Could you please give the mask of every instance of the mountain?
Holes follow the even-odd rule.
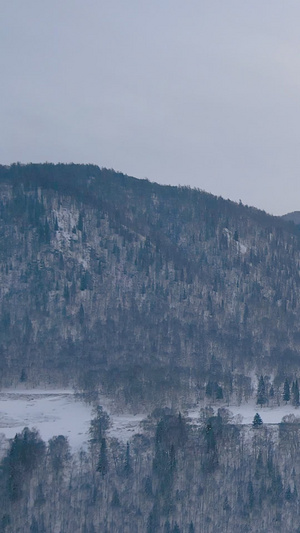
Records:
[[[53,411],[37,413],[42,389],[74,386],[76,397],[95,407],[89,430],[89,447],[73,454],[66,435],[53,436],[46,444],[35,428],[23,428],[8,442],[0,435],[0,531],[7,533],[93,533],[100,531],[106,533],[232,533],[299,532],[300,456],[299,382],[300,318],[300,232],[297,224],[189,187],[163,186],[92,165],[17,164],[0,167],[0,386],[25,389],[26,413],[33,410],[30,388],[41,390],[35,398],[36,425],[53,420]],[[131,421],[137,413],[146,413],[138,433],[136,427],[126,445],[111,432],[112,418],[117,414]],[[9,410],[3,407],[2,424],[11,425]],[[112,412],[105,412],[105,406],[112,406]]]
[[[294,222],[294,224],[299,225],[300,223],[300,211],[296,211],[289,213],[282,216],[282,217],[284,220]]]
[[[0,166],[0,213],[1,235],[0,265],[1,287],[0,300],[1,362],[0,373],[2,386],[22,381],[30,384],[75,385],[84,390],[101,390],[128,405],[137,401],[152,405],[161,400],[165,402],[194,399],[202,395],[208,380],[222,388],[224,397],[229,398],[233,393],[246,398],[251,392],[251,375],[271,374],[277,388],[281,386],[285,376],[292,377],[299,367],[300,329],[300,234],[298,228],[264,212],[186,187],[163,186],[90,165],[15,164],[9,167]]]

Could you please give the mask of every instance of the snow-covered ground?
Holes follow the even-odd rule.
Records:
[[[280,423],[285,416],[292,414],[296,417],[300,417],[300,410],[290,405],[285,405],[269,407],[265,407],[261,408],[254,403],[244,404],[240,406],[232,406],[228,408],[233,414],[234,416],[241,415],[241,423],[245,424],[249,424],[253,422],[254,415],[258,412],[264,423],[269,424],[276,424]]]
[[[108,435],[111,437],[114,437],[125,442],[127,442],[134,434],[141,433],[142,431],[140,424],[141,421],[145,419],[148,416],[144,414],[138,414],[134,415],[128,414],[123,414],[121,415],[110,415],[111,421],[111,426],[108,431]]]
[[[87,447],[89,436],[88,432],[93,414],[92,407],[76,398],[72,390],[18,390],[6,390],[0,392],[0,434],[7,439],[13,438],[15,434],[21,432],[24,427],[36,428],[45,442],[54,436],[63,435],[67,437],[74,452]],[[146,415],[114,415],[110,413],[111,426],[108,431],[108,435],[126,441],[136,433],[140,432],[139,424]],[[104,398],[104,409],[107,410],[105,404],[107,403]]]
[[[82,402],[76,401],[72,390],[55,390],[51,391],[33,390],[15,391],[9,390],[0,393],[0,433],[4,434],[6,438],[13,438],[15,434],[21,432],[24,427],[35,428],[38,430],[43,440],[47,441],[54,436],[63,435],[67,437],[72,448],[78,449],[86,444],[88,437],[88,432],[91,419],[91,407]]]
[[[300,417],[300,409],[290,405],[284,405],[268,407],[266,406],[262,408],[253,401],[248,403],[242,404],[240,406],[234,405],[223,405],[223,407],[232,413],[232,422],[240,424],[251,424],[256,413],[259,413],[264,423],[269,424],[279,424],[286,415],[293,415],[297,418]],[[194,408],[188,412],[188,416],[195,422],[200,418],[200,410],[202,406],[201,405],[196,408]],[[222,406],[211,406],[214,410],[214,414],[217,414],[218,408]]]
[[[18,389],[14,390],[9,389],[0,392],[0,449],[5,447],[5,439],[11,439],[25,427],[36,428],[45,442],[57,435],[63,435],[67,437],[74,452],[82,448],[86,449],[88,445],[90,422],[94,415],[92,406],[85,403],[77,398],[72,390],[22,390]],[[276,424],[281,422],[283,417],[291,414],[300,419],[300,410],[290,405],[285,405],[259,408],[254,401],[237,406],[233,405],[212,406],[216,415],[219,407],[223,407],[230,411],[230,418],[233,423],[244,424],[251,424],[257,411],[265,424]],[[100,403],[110,416],[110,427],[107,432],[108,436],[126,442],[135,434],[142,432],[141,421],[146,418],[147,414],[114,414],[110,407],[110,402],[104,397]],[[189,411],[188,415],[194,423],[200,423],[201,408],[205,405],[199,405]]]

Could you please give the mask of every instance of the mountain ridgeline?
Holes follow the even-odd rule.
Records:
[[[203,397],[209,381],[212,385],[212,396],[222,389],[222,397],[229,399],[234,395],[241,399],[251,396],[254,375],[269,375],[275,389],[281,389],[285,379],[295,379],[300,359],[300,231],[296,225],[258,210],[188,187],[162,186],[91,165],[15,164],[0,167],[0,381],[2,386],[25,382],[31,385],[74,385],[85,391],[100,390],[127,405],[183,404]]]

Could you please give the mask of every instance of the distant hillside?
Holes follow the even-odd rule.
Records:
[[[300,211],[296,211],[292,212],[282,216],[282,217],[284,220],[293,222],[297,225],[299,225],[300,223]]]
[[[298,229],[278,217],[187,187],[163,186],[90,165],[15,165],[0,168],[0,228],[1,232],[0,269],[1,286],[0,297],[0,377],[3,385],[19,382],[31,383],[74,384],[86,390],[101,389],[129,405],[139,401],[154,404],[160,401],[184,401],[202,396],[209,382],[212,395],[248,397],[253,387],[250,377],[263,372],[272,377],[275,387],[281,387],[285,375],[293,377],[299,367],[300,331],[300,242]]]

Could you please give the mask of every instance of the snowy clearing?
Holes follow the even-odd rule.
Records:
[[[287,415],[293,415],[300,418],[300,408],[296,408],[291,405],[284,405],[268,407],[266,406],[262,408],[253,401],[248,403],[242,404],[240,406],[234,405],[229,405],[211,406],[214,410],[214,414],[217,414],[218,408],[224,408],[231,412],[233,423],[242,424],[252,424],[255,414],[258,412],[265,424],[277,424],[281,422],[283,417]],[[205,406],[199,405],[198,407],[193,409],[188,412],[188,417],[192,419],[195,424],[200,416],[200,409]]]
[[[141,421],[145,419],[147,415],[143,414],[132,415],[128,414],[124,414],[122,415],[110,415],[112,425],[110,429],[108,430],[108,434],[110,437],[114,437],[125,442],[126,442],[134,435],[143,432],[140,425]]]
[[[76,400],[72,391],[68,390],[55,390],[51,391],[31,390],[19,390],[13,391],[9,390],[0,393],[0,433],[4,434],[6,438],[13,438],[15,434],[21,432],[24,427],[35,428],[38,430],[43,440],[47,442],[51,437],[59,435],[63,435],[67,437],[72,448],[79,449],[87,444],[89,425],[90,425],[92,408],[84,403]]]
[[[93,417],[93,407],[76,398],[73,390],[24,390],[17,389],[0,391],[0,448],[6,448],[7,439],[11,439],[25,427],[36,428],[45,442],[54,436],[63,435],[67,437],[74,452],[88,447],[90,422]],[[230,421],[239,424],[252,424],[254,415],[258,412],[265,424],[277,424],[281,422],[283,417],[291,414],[300,419],[300,410],[290,405],[285,405],[260,408],[254,401],[239,406],[235,405],[217,405],[212,406],[216,415],[219,408],[224,408],[230,411]],[[141,421],[148,417],[144,412],[135,415],[127,413],[119,414],[114,414],[110,408],[110,402],[104,397],[100,403],[110,416],[110,426],[107,432],[108,437],[115,438],[124,442],[128,441],[134,435],[143,431]],[[200,423],[200,410],[206,405],[200,405],[188,411],[187,416],[196,424]]]
[[[93,407],[76,398],[72,390],[18,390],[5,390],[0,392],[0,434],[7,439],[11,439],[25,427],[34,428],[38,430],[42,438],[46,442],[54,436],[63,435],[68,438],[72,451],[77,451],[88,446],[90,421],[93,417]],[[117,415],[111,414],[107,408],[107,400],[103,398],[103,409],[107,410],[110,417],[111,426],[108,431],[108,435],[126,442],[135,434],[141,431],[139,424],[145,415],[133,415],[129,414]]]

